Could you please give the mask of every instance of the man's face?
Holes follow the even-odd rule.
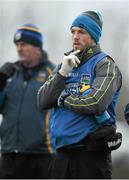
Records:
[[[89,34],[85,29],[78,27],[73,27],[71,28],[72,38],[72,42],[73,50],[78,50],[83,51],[84,49],[85,48],[92,45],[93,41],[93,40]]]
[[[30,44],[23,42],[17,42],[16,45],[17,52],[19,57],[19,61],[24,64],[30,66],[30,67],[38,63],[39,63],[39,57],[40,59],[39,55],[40,53],[38,52],[40,52],[39,48]]]

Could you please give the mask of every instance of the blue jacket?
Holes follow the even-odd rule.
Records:
[[[55,137],[56,141],[56,148],[60,148],[60,147],[73,144],[78,142],[81,140],[100,126],[101,126],[100,122],[98,122],[98,118],[101,122],[101,116],[100,115],[96,117],[93,113],[93,115],[86,115],[88,116],[77,114],[77,113],[65,108],[56,107],[52,109],[51,122],[51,129],[52,137]],[[87,62],[78,68],[73,69],[71,73],[65,82],[66,86],[66,89],[72,94],[80,95],[84,96],[85,94],[90,92],[90,87],[86,90],[83,93],[81,90],[80,83],[84,83],[85,82],[87,83],[85,84],[90,86],[93,82],[94,78],[94,69],[97,63],[107,56],[105,53],[100,53],[93,57]],[[110,125],[115,123],[115,115],[114,110],[115,106],[119,93],[120,92],[116,92],[114,96],[113,100],[111,104],[108,108],[107,111],[109,115],[104,118],[103,125],[106,124]]]
[[[47,84],[47,81],[40,90],[39,95],[39,103],[40,109],[54,108],[52,110],[51,121],[51,135],[55,140],[56,148],[58,148],[70,145],[77,143],[93,132],[100,127],[106,125],[110,126],[115,123],[115,106],[118,98],[121,85],[121,74],[118,68],[113,60],[105,53],[100,52],[93,55],[84,61],[78,68],[74,68],[71,73],[69,73],[68,77],[64,79],[61,75],[57,73]],[[57,100],[59,96],[63,89],[64,89],[70,93],[64,100],[64,107],[57,107]],[[55,100],[49,100],[48,97],[51,98],[52,91],[56,95]]]
[[[6,86],[0,94],[0,98],[1,112],[3,116],[2,123],[0,127],[1,145],[1,149],[2,153],[20,152],[21,153],[48,153],[53,151],[50,144],[49,129],[49,113],[45,111],[39,112],[37,106],[37,94],[38,90],[44,83],[51,72],[53,68],[53,64],[49,61],[48,62],[47,56],[44,56],[40,65],[32,70],[31,71],[31,75],[26,78],[27,70],[22,67],[20,63],[18,64],[18,68],[12,77],[7,80]]]

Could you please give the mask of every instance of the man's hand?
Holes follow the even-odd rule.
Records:
[[[6,82],[8,78],[12,76],[16,69],[16,65],[14,63],[10,63],[9,62],[5,63],[1,68],[0,66],[0,91],[2,91],[6,85]]]
[[[75,67],[79,67],[78,66],[80,63],[80,61],[76,55],[77,54],[81,51],[80,50],[76,50],[78,51],[75,51],[69,54],[68,56],[64,56],[62,65],[60,70],[59,71],[59,72],[62,76],[67,77],[68,73]]]
[[[12,76],[15,70],[15,66],[14,63],[13,63],[8,62],[4,64],[0,69],[0,74],[5,75],[7,79],[11,76]]]

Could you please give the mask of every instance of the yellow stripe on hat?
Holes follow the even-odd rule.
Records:
[[[23,29],[24,30],[31,30],[32,31],[41,33],[41,31],[39,29],[31,27],[21,27],[17,29],[21,30]]]

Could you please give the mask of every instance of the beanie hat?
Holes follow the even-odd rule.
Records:
[[[95,11],[87,11],[85,12],[84,12],[76,18],[73,22],[71,26],[71,28],[74,27],[80,27],[86,30],[91,36],[95,41],[97,44],[101,36],[102,32],[102,25],[103,23],[102,16],[99,12]]]
[[[14,36],[14,43],[22,41],[23,42],[25,42],[41,48],[42,48],[43,38],[42,40],[42,35],[40,31],[35,25],[31,24],[26,24],[22,26],[23,27],[18,28]]]

